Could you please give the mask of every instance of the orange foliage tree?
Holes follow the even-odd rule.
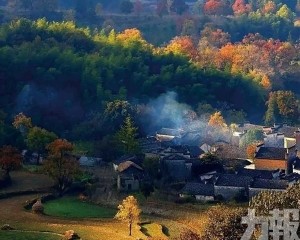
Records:
[[[32,128],[32,123],[31,118],[26,116],[26,115],[21,112],[14,117],[13,126],[20,131],[23,136],[28,132],[28,129]]]
[[[211,115],[209,120],[208,125],[212,127],[222,128],[226,128],[227,126],[225,121],[220,111],[218,111]]]
[[[187,36],[179,36],[181,37],[176,37],[170,41],[170,43],[166,46],[165,51],[168,53],[172,52],[173,54],[180,55],[188,56],[188,57],[193,59],[195,55],[196,51],[194,44],[191,37]]]
[[[263,7],[262,11],[264,14],[275,13],[276,9],[276,4],[272,1],[268,1]]]
[[[61,196],[70,185],[74,178],[79,172],[79,164],[77,160],[73,157],[71,153],[73,149],[73,145],[65,139],[57,139],[48,145],[47,149],[49,150],[49,155],[44,164],[44,168],[47,174],[56,182],[58,191]]]
[[[20,153],[17,148],[14,147],[9,145],[6,145],[0,148],[0,165],[2,169],[3,170],[4,170],[7,177],[10,177],[9,172],[21,166],[22,155]]]
[[[143,39],[141,32],[137,29],[135,28],[131,28],[133,29],[126,29],[122,32],[117,35],[116,38],[117,40],[121,41],[124,46],[128,47],[138,44],[136,45],[148,46],[147,42]]]
[[[247,157],[250,159],[254,159],[256,148],[258,144],[259,143],[251,143],[253,144],[249,144],[246,149]]]

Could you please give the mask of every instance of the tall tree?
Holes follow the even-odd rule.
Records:
[[[296,97],[294,93],[290,91],[274,91],[269,94],[269,98],[267,104],[267,110],[265,116],[265,123],[269,125],[279,121],[283,121],[292,124],[297,123],[299,119],[300,114],[299,113],[299,101]]]
[[[260,142],[263,140],[263,131],[259,129],[249,129],[243,136],[241,139],[240,145],[244,147],[245,147],[253,143]]]
[[[120,145],[123,146],[124,152],[124,153],[128,154],[132,153],[136,153],[138,150],[138,142],[136,138],[138,134],[137,132],[138,128],[134,126],[134,124],[130,116],[127,116],[125,120],[123,125],[122,125],[120,130],[116,133],[116,137]]]
[[[56,183],[59,194],[62,195],[66,189],[70,186],[75,176],[79,171],[79,164],[75,157],[73,157],[71,153],[73,149],[73,145],[65,139],[57,139],[47,146],[47,148],[49,151],[49,155],[44,163],[44,167],[45,171]]]
[[[118,207],[119,210],[115,216],[116,219],[126,222],[129,226],[129,236],[133,235],[132,234],[132,226],[134,223],[138,223],[141,211],[138,205],[137,199],[133,196],[127,196],[123,201]]]
[[[204,11],[206,14],[213,15],[225,15],[231,12],[230,11],[229,5],[226,1],[220,0],[206,0],[204,7]]]
[[[37,164],[39,164],[40,156],[41,154],[45,153],[46,150],[46,146],[57,138],[57,137],[54,132],[50,132],[42,128],[36,127],[34,127],[29,130],[29,131],[26,138],[26,142],[29,149],[33,151],[36,151],[38,155],[37,158]]]
[[[251,7],[248,3],[247,5],[244,0],[235,0],[234,4],[232,6],[233,11],[235,15],[241,15],[247,13],[249,13],[251,11]]]
[[[9,176],[10,171],[11,171],[21,166],[22,155],[20,153],[17,148],[14,147],[9,145],[6,145],[0,148],[0,167],[5,171],[6,177],[8,177],[10,180],[10,174]]]
[[[28,132],[31,127],[32,129],[32,122],[30,117],[28,117],[22,113],[19,113],[14,117],[13,126],[20,131],[23,136],[25,136]]]
[[[218,111],[216,112],[210,116],[210,118],[208,124],[209,126],[219,128],[226,128],[227,126],[225,121],[220,111]]]

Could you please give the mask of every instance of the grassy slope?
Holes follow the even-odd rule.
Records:
[[[69,197],[65,197],[63,198],[62,198],[47,202],[48,203],[44,204],[45,210],[45,214],[52,216],[62,217],[75,218],[113,218],[116,213],[116,210],[89,203],[83,202],[75,198]]]

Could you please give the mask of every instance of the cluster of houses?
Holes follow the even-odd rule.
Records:
[[[185,132],[181,130],[164,128],[157,132],[155,136],[144,139],[140,139],[140,146],[143,154],[139,156],[125,156],[114,162],[114,168],[117,173],[117,185],[119,190],[124,191],[132,191],[139,190],[140,184],[147,175],[143,168],[143,159],[149,157],[158,159],[161,172],[166,182],[171,183],[171,182],[184,183],[185,185],[178,193],[181,198],[192,197],[198,200],[205,201],[209,201],[219,199],[229,200],[235,198],[250,198],[262,190],[283,191],[300,179],[300,162],[298,148],[300,152],[300,132],[298,128],[281,125],[266,128],[262,126],[249,124],[244,124],[232,133],[231,143],[219,143],[209,144],[201,141],[201,135],[195,131]],[[264,133],[264,142],[257,146],[253,161],[247,160],[248,164],[233,171],[228,172],[218,165],[207,165],[202,162],[202,157],[209,153],[217,154],[221,151],[224,158],[224,152],[228,151],[228,158],[240,159],[240,161],[245,161],[245,157],[239,148],[239,142],[242,136],[251,128],[261,129]]]

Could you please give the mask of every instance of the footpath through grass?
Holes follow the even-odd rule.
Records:
[[[54,235],[50,233],[41,233],[35,232],[37,233],[32,232],[28,232],[10,231],[6,231],[0,230],[0,239],[7,240],[59,240],[63,237],[55,235]]]
[[[64,197],[52,201],[46,202],[44,205],[45,209],[44,210],[45,214],[52,216],[68,218],[112,218],[116,215],[116,210],[111,208],[105,207],[90,203],[81,201],[78,199],[74,197]]]

